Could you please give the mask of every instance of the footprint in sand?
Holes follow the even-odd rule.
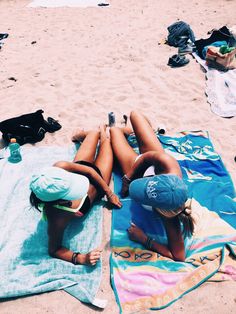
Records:
[[[124,96],[119,96],[115,98],[115,101],[122,102],[126,100],[127,98],[127,96],[122,95]]]

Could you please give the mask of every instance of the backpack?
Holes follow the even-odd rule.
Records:
[[[2,137],[4,141],[8,144],[11,138],[16,138],[17,143],[21,145],[28,143],[35,143],[40,141],[44,138],[46,131],[51,133],[56,131],[60,129],[61,125],[57,121],[50,117],[45,120],[42,113],[45,111],[41,110],[37,110],[36,112],[22,115],[17,117],[11,118],[0,122],[0,130],[2,133]]]
[[[188,24],[182,21],[178,21],[178,22],[172,24],[168,27],[167,27],[169,34],[168,33],[167,41],[168,45],[176,47],[180,47],[186,45],[189,39],[193,44],[195,41],[195,36],[192,30]]]

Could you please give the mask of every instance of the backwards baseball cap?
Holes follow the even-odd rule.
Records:
[[[49,167],[42,170],[37,174],[33,175],[30,184],[30,188],[39,199],[46,202],[54,201],[59,199],[70,200],[80,199],[85,196],[88,190],[89,186],[89,182],[88,178],[82,175],[69,172],[61,168],[55,167]]]
[[[129,193],[131,198],[142,204],[149,205],[158,208],[166,210],[171,210],[176,209],[183,205],[187,199],[187,187],[184,183],[183,180],[176,175],[168,174],[162,174],[149,177],[146,177],[132,181],[129,188]]]

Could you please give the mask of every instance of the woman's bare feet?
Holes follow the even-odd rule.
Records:
[[[125,127],[121,127],[121,129],[126,136],[129,136],[132,132],[133,134],[133,130],[132,127],[130,127],[126,125]]]
[[[101,254],[102,250],[98,248],[97,248],[86,254],[79,254],[77,257],[77,263],[83,265],[88,265],[92,266],[96,265],[96,264],[101,257]]]
[[[83,141],[86,136],[87,135],[89,131],[85,131],[84,129],[77,129],[73,132],[71,140],[73,141],[71,142],[78,142]]]
[[[104,125],[100,125],[99,127],[100,133],[100,140],[101,142],[105,140],[109,140],[109,138],[106,133],[107,126],[105,123]]]

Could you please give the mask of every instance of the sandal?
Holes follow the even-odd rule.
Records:
[[[43,126],[47,132],[53,133],[54,132],[60,129],[61,129],[62,126],[59,123],[59,122],[51,117],[48,117],[46,122],[46,120],[44,120],[44,126]]]
[[[105,3],[104,1],[104,3],[102,2],[97,4],[99,5],[97,6],[109,6],[109,3]]]
[[[169,58],[168,65],[172,67],[181,67],[186,65],[191,61],[188,59],[184,56],[180,56],[176,54]]]

